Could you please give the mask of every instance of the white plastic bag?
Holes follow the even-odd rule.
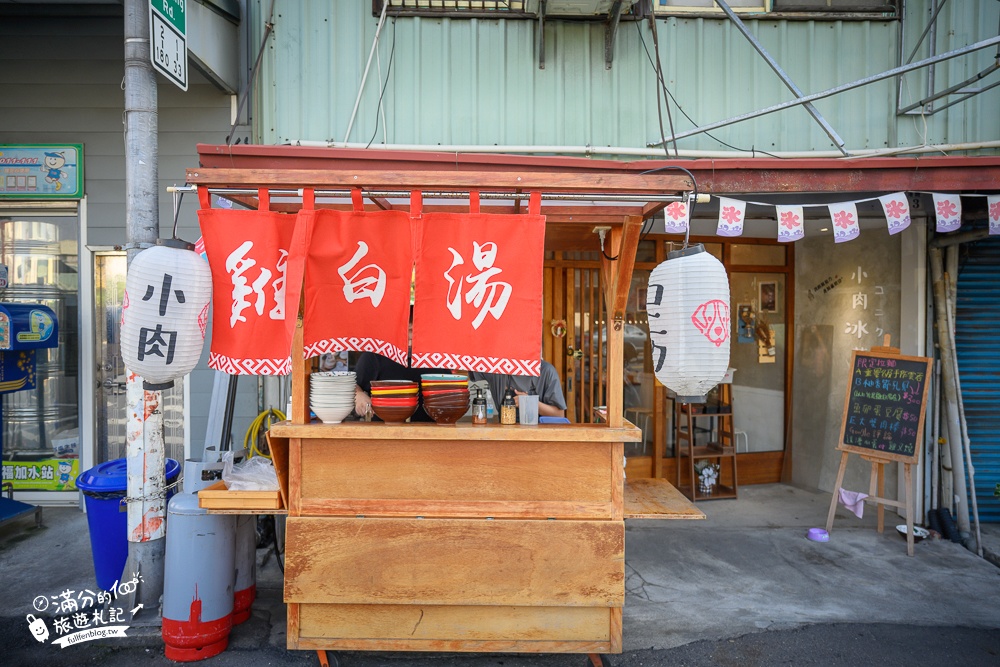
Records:
[[[222,472],[222,478],[228,490],[239,491],[274,491],[279,489],[278,481],[274,467],[270,460],[262,456],[257,456],[233,465],[234,452],[230,450],[223,453],[222,457],[224,465]]]

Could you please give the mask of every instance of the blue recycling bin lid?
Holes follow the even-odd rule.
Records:
[[[118,458],[98,465],[80,474],[75,482],[78,489],[85,493],[104,494],[125,493],[127,489],[127,458]],[[180,471],[179,461],[167,458],[165,466],[165,475],[168,484],[177,477]]]

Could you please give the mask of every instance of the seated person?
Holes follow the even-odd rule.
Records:
[[[539,377],[531,376],[488,373],[473,371],[469,373],[470,379],[474,381],[484,380],[488,383],[495,405],[499,406],[501,401],[508,386],[514,387],[515,393],[515,403],[518,396],[525,395],[532,391],[539,396],[539,417],[565,417],[566,404],[559,376],[554,366],[542,359]]]
[[[356,374],[355,405],[355,411],[359,417],[364,418],[365,414],[371,410],[371,381],[376,380],[409,380],[419,383],[421,374],[450,373],[449,370],[417,368],[407,367],[376,353],[370,352],[362,352],[358,359],[355,369]],[[422,403],[410,419],[411,422],[423,421],[428,422],[435,421],[423,410]],[[381,420],[372,413],[375,420]]]

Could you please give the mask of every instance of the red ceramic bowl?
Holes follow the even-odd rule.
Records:
[[[403,422],[415,413],[417,405],[407,406],[380,406],[373,403],[372,408],[375,414],[386,423],[398,423]]]
[[[414,395],[411,397],[380,397],[376,396],[371,399],[372,405],[379,405],[389,407],[402,406],[400,407],[416,406],[418,403],[418,397]]]
[[[423,389],[422,392],[423,396],[428,397],[435,397],[439,396],[443,397],[452,396],[468,396],[471,392],[466,388],[454,388],[450,389],[445,389],[433,390]]]
[[[425,405],[455,405],[460,404],[469,405],[469,395],[457,395],[455,396],[424,396],[422,402]]]
[[[455,424],[468,410],[468,405],[462,405],[450,407],[441,407],[424,404],[424,411],[438,424]]]

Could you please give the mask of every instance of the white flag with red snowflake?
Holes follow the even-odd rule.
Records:
[[[846,203],[832,204],[828,206],[833,224],[835,241],[837,243],[849,241],[859,237],[860,231],[855,201]]]
[[[746,202],[738,200],[719,197],[719,218],[717,228],[717,235],[724,236],[733,237],[742,235],[745,216]]]
[[[910,224],[911,220],[908,201],[904,192],[898,192],[896,193],[882,196],[878,198],[882,205],[886,217],[889,235],[893,235],[906,229]]]
[[[803,206],[797,205],[775,205],[778,224],[778,242],[792,242],[800,239],[804,237],[804,217]]]
[[[936,217],[936,231],[940,233],[955,231],[961,227],[961,200],[959,195],[951,194],[932,194]]]
[[[688,229],[689,219],[689,208],[687,202],[673,202],[665,207],[665,233],[686,233]]]
[[[988,208],[989,234],[992,235],[1000,235],[1000,195],[992,195],[987,197]]]

